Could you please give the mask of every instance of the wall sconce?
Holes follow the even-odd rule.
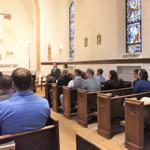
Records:
[[[88,47],[88,38],[86,36],[84,39],[84,47]]]
[[[101,39],[102,40],[101,38],[101,34],[98,34],[97,37],[97,45],[101,45],[101,41],[102,43]]]

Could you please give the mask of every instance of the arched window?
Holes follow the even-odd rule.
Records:
[[[142,11],[141,4],[141,0],[126,0],[126,13],[127,11],[126,18],[126,42],[127,40],[126,45],[126,49],[127,53],[137,53],[142,52],[142,40],[141,29]]]
[[[74,14],[74,3],[73,1],[70,5],[69,12],[69,56],[70,58],[74,58],[75,56],[74,52],[75,54],[74,50],[75,52],[74,41],[74,36],[75,32],[74,34],[75,27],[74,22],[75,15]]]

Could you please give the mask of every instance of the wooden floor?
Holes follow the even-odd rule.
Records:
[[[115,136],[110,140],[108,140],[104,138],[99,135],[98,135],[96,130],[97,128],[97,124],[93,124],[88,127],[89,128],[84,128],[76,123],[76,118],[74,118],[71,120],[70,120],[66,118],[61,114],[55,113],[56,112],[51,112],[51,116],[56,119],[59,120],[60,132],[60,136],[61,150],[76,150],[76,146],[75,135],[77,133],[79,133],[84,136],[91,141],[97,144],[102,146],[108,150],[127,150],[124,145],[124,139],[125,141],[124,134],[125,133],[118,134],[120,135]],[[38,89],[37,94],[38,95],[43,96],[44,94],[44,92]]]

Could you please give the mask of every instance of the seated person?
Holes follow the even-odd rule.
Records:
[[[133,88],[138,80],[139,81],[138,75],[139,69],[135,69],[133,72],[134,81],[133,82]]]
[[[46,99],[39,97],[35,95],[34,94],[30,88],[31,88],[32,81],[32,77],[31,72],[26,69],[22,68],[17,68],[19,69],[14,70],[12,74],[13,85],[16,91],[16,93],[10,98],[4,101],[0,102],[0,125],[1,135],[12,134],[20,132],[30,131],[42,128],[46,125],[48,120],[50,116],[50,110],[48,102]]]
[[[97,72],[96,81],[101,84],[105,83],[105,78],[103,76],[103,69],[98,69]]]
[[[12,78],[10,76],[4,75],[0,77],[0,101],[1,101],[5,100],[11,97],[13,93],[12,84]]]
[[[87,69],[86,74],[87,79],[85,80],[84,81],[82,87],[84,89],[90,92],[93,92],[100,91],[100,84],[95,80],[94,75],[94,70],[92,69]]]
[[[69,82],[68,85],[69,88],[81,88],[82,86],[82,84],[84,80],[81,76],[82,76],[82,71],[78,69],[77,68],[74,72],[74,79]]]
[[[51,87],[51,83],[56,83],[56,82],[60,76],[60,69],[58,68],[56,63],[53,63],[53,69],[52,69],[50,74],[47,75],[46,79],[46,83],[45,88],[46,86],[45,91],[47,100],[48,99],[50,105],[51,107],[51,91],[50,93]]]
[[[47,82],[51,83],[55,83],[58,78],[60,77],[61,72],[56,63],[53,63],[53,70],[52,68],[51,72],[47,77]]]
[[[82,71],[78,69],[75,69],[74,72],[74,79],[69,82],[68,85],[69,88],[77,88],[75,89],[80,88],[81,88],[83,83],[84,79],[82,79],[81,74],[82,76]],[[63,107],[63,94],[61,94],[60,97],[61,106]]]
[[[71,79],[68,74],[68,71],[66,70],[62,70],[61,75],[61,76],[56,82],[58,87],[59,86],[67,86]]]
[[[104,86],[104,90],[110,90],[124,88],[125,87],[124,84],[123,80],[119,79],[118,76],[117,72],[115,70],[111,70],[109,73],[109,77],[110,79],[109,80],[105,82]]]
[[[144,69],[140,69],[138,75],[139,81],[136,82],[133,92],[134,90],[134,93],[136,93],[149,92],[150,90],[150,81],[148,81],[148,74],[146,70]]]

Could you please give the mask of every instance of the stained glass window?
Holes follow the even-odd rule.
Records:
[[[74,22],[75,17],[74,12],[74,2],[72,2],[69,9],[69,56],[70,58],[74,58],[75,56],[74,55],[75,51],[74,53],[75,48],[74,45],[74,29],[75,31],[74,27],[75,29]]]
[[[137,53],[142,51],[142,44],[141,27],[141,19],[142,11],[141,4],[141,0],[126,0],[127,2],[127,23],[126,27],[127,45],[127,53]]]

